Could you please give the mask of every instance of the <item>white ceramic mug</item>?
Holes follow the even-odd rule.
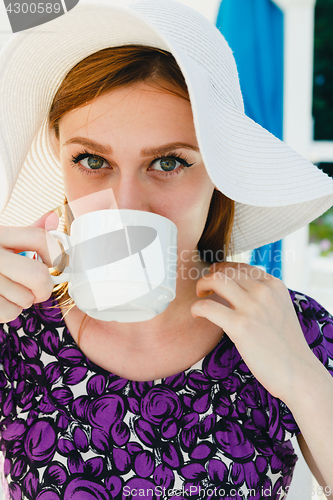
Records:
[[[135,210],[117,209],[109,209],[91,212],[80,216],[72,223],[70,236],[58,231],[49,231],[64,247],[65,251],[69,256],[69,264],[60,276],[51,276],[55,284],[69,282],[68,292],[78,308],[93,318],[106,321],[131,322],[146,321],[164,311],[175,296],[177,269],[177,227],[169,219],[153,213]]]

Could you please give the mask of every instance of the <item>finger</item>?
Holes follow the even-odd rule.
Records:
[[[31,291],[18,283],[14,282],[6,277],[0,274],[0,287],[1,293],[4,299],[8,301],[17,305],[23,309],[27,309],[35,302],[35,297]]]
[[[36,251],[41,257],[43,261],[48,267],[52,267],[54,261],[58,258],[61,253],[60,245],[54,237],[47,232],[44,228],[32,226],[21,227],[13,226],[0,226],[0,246],[8,250],[8,255],[12,249],[19,252],[24,251]],[[40,223],[45,224],[45,220]]]
[[[223,262],[219,263],[215,263],[210,266],[210,272],[213,273],[219,271],[226,273],[226,269],[230,269],[235,272],[239,270],[244,272],[250,277],[255,280],[264,281],[272,279],[270,278],[276,279],[271,275],[261,268],[244,263],[232,262]]]
[[[198,296],[202,297],[206,296],[206,292],[211,291],[217,294],[228,302],[232,306],[238,304],[247,300],[247,292],[234,280],[230,277],[220,271],[213,274],[206,275],[199,279],[196,285],[196,291]],[[241,274],[241,271],[238,271],[238,274]],[[246,274],[242,273],[245,278]]]
[[[14,254],[0,249],[0,274],[30,290],[35,298],[34,302],[43,302],[49,298],[53,290],[53,283],[46,265],[36,260],[28,259],[23,256]]]
[[[194,317],[203,317],[220,327],[227,333],[229,329],[229,325],[232,325],[234,321],[236,313],[231,309],[224,305],[214,301],[210,299],[206,299],[195,302],[191,307],[191,312]]]
[[[243,266],[223,266],[223,273],[221,269],[217,272],[206,275],[197,282],[197,295],[205,298],[207,289],[212,289],[220,296],[229,302],[230,305],[234,308],[241,306],[249,311],[253,308],[256,302],[261,303],[270,302],[274,299],[274,295],[280,287],[285,287],[280,280],[264,272],[260,276],[259,280],[251,277],[250,270],[256,271],[258,269],[251,266],[241,267]],[[214,286],[209,284],[210,280],[213,284],[215,280],[218,284]],[[234,282],[239,288],[232,286],[230,282]],[[227,289],[224,285],[229,283]],[[241,292],[241,289],[245,294]]]
[[[250,269],[230,267],[228,266],[222,270],[217,271],[213,276],[219,277],[220,276],[226,276],[236,283],[244,290],[252,294],[254,294],[260,289],[264,294],[267,289],[268,276],[266,279],[261,273],[260,276],[261,279],[255,279],[258,274],[256,271],[262,271],[254,267]]]
[[[0,296],[0,323],[7,323],[7,322],[15,320],[21,313],[22,312],[22,308],[21,308],[15,304],[10,302],[4,298],[5,297]]]
[[[59,214],[54,211],[50,211],[31,224],[31,226],[38,227],[45,229],[48,231],[53,230],[58,228],[59,222]]]
[[[57,229],[59,224],[59,218],[61,215],[59,207],[58,209],[48,212],[40,218],[31,224],[31,226],[41,228],[49,231]],[[60,256],[59,250],[59,246],[56,246],[52,244],[52,248],[49,247],[50,259],[46,261],[42,258],[43,262],[47,263],[49,267],[50,265],[54,266],[56,261]],[[52,252],[58,252],[55,254]]]

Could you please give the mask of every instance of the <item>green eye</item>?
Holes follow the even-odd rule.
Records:
[[[105,159],[99,156],[90,154],[87,151],[76,156],[72,156],[72,163],[77,164],[83,167],[88,170],[99,170],[103,168],[108,167],[108,164]]]
[[[102,168],[104,161],[102,158],[90,156],[91,157],[87,158],[87,164],[89,168],[94,169],[98,169]]]
[[[168,171],[174,170],[177,166],[177,161],[173,158],[170,158],[166,159],[160,160],[160,165],[163,170]]]
[[[189,164],[185,158],[171,154],[170,156],[164,156],[160,158],[156,158],[151,165],[155,171],[161,175],[171,175],[181,173],[181,171],[188,167],[192,166],[193,164]],[[168,174],[169,171],[172,174]]]

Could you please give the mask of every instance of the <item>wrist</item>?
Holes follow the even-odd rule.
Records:
[[[327,389],[333,390],[333,383],[332,378],[328,371],[325,367],[313,353],[309,350],[309,355],[296,358],[290,371],[290,381],[285,395],[281,398],[293,414],[301,409],[302,411],[310,405],[312,406],[326,394]]]

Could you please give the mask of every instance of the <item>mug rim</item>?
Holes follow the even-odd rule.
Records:
[[[94,217],[94,213],[108,212],[112,211],[113,213],[117,211],[124,214],[131,212],[130,213],[140,216],[141,213],[145,214],[144,217],[150,217],[161,219],[164,223],[168,224],[172,227],[178,232],[178,229],[175,223],[169,219],[161,215],[154,212],[149,212],[141,210],[133,209],[115,209],[110,208],[106,209],[100,209],[85,213],[74,219],[71,225],[71,229],[79,220],[82,224],[82,219],[90,217]]]

